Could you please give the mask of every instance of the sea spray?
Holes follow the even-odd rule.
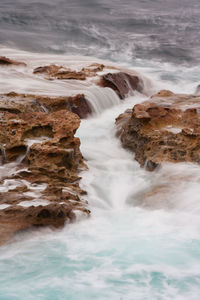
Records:
[[[199,293],[200,273],[199,256],[200,242],[199,219],[197,211],[199,204],[198,197],[193,198],[196,185],[195,195],[199,195],[198,188],[199,175],[197,166],[190,164],[180,164],[178,168],[168,163],[155,173],[149,173],[139,167],[132,154],[124,150],[115,136],[114,118],[121,112],[137,103],[143,101],[145,97],[137,95],[107,110],[99,115],[84,121],[78,132],[82,142],[81,150],[89,167],[89,171],[83,173],[82,186],[88,190],[88,199],[92,213],[90,218],[71,225],[67,224],[63,230],[52,233],[47,230],[34,232],[22,233],[15,238],[15,243],[9,244],[1,248],[0,268],[4,275],[0,281],[1,288],[0,297],[4,299],[34,299],[40,297],[40,299],[148,299],[196,299]],[[179,190],[172,189],[168,196],[173,206],[149,207],[137,201],[156,185],[171,183],[171,173],[177,178],[182,175],[184,170],[185,176],[190,178],[189,185],[180,185],[182,195]]]
[[[20,233],[13,238],[12,242],[0,248],[0,269],[3,275],[0,279],[0,299],[65,299],[159,299],[164,300],[179,299],[184,300],[189,299],[198,300],[200,291],[200,268],[199,257],[200,253],[199,188],[199,165],[183,163],[177,165],[165,164],[157,172],[150,173],[141,168],[134,159],[134,154],[123,149],[115,135],[116,131],[114,123],[116,117],[126,109],[147,99],[144,95],[138,93],[122,102],[115,97],[112,90],[92,89],[88,88],[87,83],[79,86],[75,83],[66,84],[58,82],[47,82],[43,86],[43,78],[37,77],[36,92],[41,90],[41,94],[63,94],[70,86],[72,91],[90,91],[90,101],[96,105],[96,114],[83,121],[77,135],[81,140],[81,150],[89,169],[81,174],[82,178],[81,185],[89,193],[85,198],[88,202],[92,213],[90,218],[81,220],[74,224],[67,224],[63,230],[55,231],[48,229],[38,229]],[[160,64],[155,64],[146,70],[145,62],[140,68],[151,77],[157,79],[155,86],[165,86],[160,79]],[[18,79],[21,84],[17,87],[20,93],[34,90],[35,77],[28,71],[27,85],[22,85],[22,79],[25,75],[17,74]],[[1,177],[17,171],[17,163],[0,165]],[[168,83],[170,89],[181,91],[183,78],[178,78],[176,83],[170,82],[170,76]],[[11,72],[5,91],[14,90],[17,85]],[[155,193],[156,187],[165,186],[164,192]],[[30,54],[30,60],[34,58],[38,66],[40,57]],[[17,52],[22,56],[26,57],[27,53]],[[62,63],[63,57],[58,56],[58,60]],[[86,58],[87,64],[93,60]],[[30,71],[33,66],[30,62]],[[1,72],[1,81],[3,76]]]

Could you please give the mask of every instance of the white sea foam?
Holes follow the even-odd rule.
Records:
[[[83,121],[77,133],[81,140],[81,150],[90,169],[82,173],[81,185],[88,193],[87,199],[92,213],[90,218],[71,225],[69,224],[62,230],[55,232],[45,230],[34,232],[22,233],[16,237],[16,243],[6,245],[0,249],[0,268],[3,275],[0,280],[1,294],[10,299],[14,298],[31,300],[39,297],[43,299],[97,299],[138,300],[151,299],[172,300],[198,300],[200,291],[200,264],[199,260],[200,238],[200,203],[199,199],[200,189],[200,174],[198,165],[189,163],[171,164],[167,163],[155,172],[148,172],[141,168],[134,158],[133,153],[124,150],[115,136],[115,130],[114,119],[127,108],[131,108],[136,103],[142,102],[148,98],[138,94],[103,111],[106,102],[106,108],[115,103],[110,93],[112,99],[103,103],[95,110],[102,113]],[[101,93],[98,89],[97,98],[94,103],[104,100],[105,95],[99,96]],[[175,91],[173,82],[169,88]],[[156,69],[152,73],[152,77],[156,74]],[[157,82],[160,87],[164,83]]]
[[[46,200],[42,199],[34,199],[36,200],[23,201],[18,204],[20,206],[26,207],[35,206],[45,206],[49,204],[50,204],[50,202]],[[33,193],[26,193],[27,195],[25,196],[35,197],[35,194]]]

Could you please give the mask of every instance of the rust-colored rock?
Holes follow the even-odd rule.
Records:
[[[66,80],[72,80],[70,79],[79,80],[84,80],[88,77],[92,77],[97,75],[97,73],[102,71],[105,67],[103,64],[95,63],[92,64],[86,67],[84,67],[79,71],[72,70],[69,68],[52,64],[47,66],[41,66],[34,69],[33,73],[36,74],[43,74],[48,75],[50,79],[56,78],[61,80],[65,79]],[[109,67],[112,68],[114,67]]]
[[[43,66],[35,68],[33,72],[35,74],[45,74],[49,76],[50,78],[65,79],[72,80],[70,79],[79,80],[85,80],[86,78],[86,74],[83,72],[77,72],[65,67],[59,66],[53,64],[48,66]]]
[[[123,146],[132,150],[135,154],[135,158],[142,166],[146,166],[148,170],[154,170],[162,161],[177,162],[200,162],[199,154],[200,148],[200,97],[192,95],[173,94],[171,91],[162,91],[151,97],[150,100],[134,106],[132,111],[128,111],[120,115],[116,120],[117,128],[117,132],[121,139]]]
[[[34,95],[18,94],[14,92],[10,92],[12,93],[4,94],[0,95],[0,112],[5,112],[5,111],[18,114],[18,113],[37,112],[55,112],[61,110],[68,110],[77,114],[81,118],[85,118],[89,116],[92,112],[87,100],[83,94],[79,94],[75,96],[57,97],[50,97],[46,96]]]
[[[33,74],[43,74],[47,75],[47,79],[54,80],[54,79],[65,80],[83,80],[88,79],[87,84],[94,84],[98,85],[102,87],[108,87],[114,90],[121,99],[123,99],[136,90],[140,92],[145,92],[145,80],[148,81],[147,79],[143,80],[143,78],[136,73],[136,72],[124,69],[117,68],[112,66],[106,66],[102,64],[96,63],[91,64],[91,65],[84,67],[79,71],[72,70],[69,68],[58,66],[53,64],[48,66],[44,66],[34,69]],[[83,102],[81,100],[81,107]],[[102,72],[104,72],[105,74],[102,75]],[[109,73],[105,73],[107,71]]]
[[[138,76],[131,75],[127,73],[122,72],[118,72],[116,73],[109,73],[105,75],[102,75],[100,85],[104,87],[109,87],[113,89],[118,95],[121,99],[124,99],[127,95],[129,93],[134,90],[138,90],[139,88],[139,80]]]
[[[68,105],[67,106],[69,110],[76,114],[81,118],[87,118],[92,112],[92,111],[87,100],[86,100],[84,95],[82,94],[80,94],[74,97],[69,97],[68,101]]]
[[[86,74],[82,73],[84,72],[79,72],[64,70],[65,71],[60,71],[53,75],[58,79],[64,80],[62,79],[69,80],[85,80],[86,78]]]
[[[76,217],[73,211],[73,207],[70,203],[66,204],[57,204],[56,203],[43,206],[41,205],[36,207],[32,206],[25,208],[21,206],[12,206],[0,211],[0,245],[4,243],[12,237],[14,233],[34,226],[40,227],[43,226],[48,226],[56,228],[62,227],[65,224],[66,220],[71,221],[75,220]]]
[[[20,66],[25,66],[27,65],[23,62],[19,62],[14,60],[12,60],[4,56],[1,56],[0,59],[0,65],[5,66],[13,65]]]
[[[79,188],[79,170],[86,168],[80,150],[80,140],[74,136],[76,131],[80,124],[80,120],[78,116],[67,110],[61,110],[50,113],[28,111],[21,113],[12,113],[5,110],[0,112],[0,157],[1,165],[0,184],[1,189],[0,198],[0,244],[3,243],[17,231],[28,228],[32,226],[52,226],[56,227],[64,225],[65,220],[73,220],[75,217],[75,212],[80,211],[88,216],[89,212],[87,205],[80,197],[86,193]],[[7,208],[1,209],[1,205],[8,205]]]

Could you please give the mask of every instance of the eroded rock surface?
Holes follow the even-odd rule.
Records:
[[[92,112],[91,108],[87,100],[83,94],[79,94],[75,96],[57,97],[52,97],[36,95],[20,94],[13,92],[6,94],[0,94],[0,111],[6,111],[12,113],[16,113],[39,112],[55,112],[61,110],[68,110],[77,114],[81,118],[87,118]]]
[[[65,81],[60,84],[66,88],[66,96],[53,97],[30,94],[21,94],[14,92],[0,95],[0,244],[4,243],[16,232],[34,226],[52,226],[57,227],[62,226],[67,221],[73,221],[78,214],[90,215],[86,202],[82,198],[87,193],[79,187],[79,172],[86,168],[80,150],[80,140],[74,136],[80,124],[80,118],[86,118],[93,113],[84,93],[92,94],[92,86],[98,85],[98,88],[94,88],[94,93],[100,90],[99,85],[103,87],[111,87],[122,99],[131,91],[140,89],[140,81],[136,75],[120,71],[115,68],[95,63],[88,66],[82,66],[78,71],[52,64],[48,66],[39,67],[34,70],[35,76],[30,76],[37,80],[36,76],[44,76],[41,81],[52,80],[51,84],[58,84],[57,79]],[[103,76],[108,79],[102,86]],[[104,93],[100,93],[101,101],[104,101],[103,97]],[[73,91],[78,91],[82,93],[73,95]],[[72,83],[71,80],[78,80]]]
[[[80,140],[74,136],[76,131],[80,124],[80,120],[78,116],[67,110],[62,110],[51,113],[39,112],[18,112],[0,111],[0,159],[1,163],[0,168],[0,245],[9,239],[13,234],[19,230],[28,228],[32,226],[43,226],[50,225],[56,227],[63,225],[67,219],[69,221],[74,220],[77,211],[82,213],[88,215],[89,211],[85,202],[80,197],[86,193],[78,187],[80,178],[78,174],[80,170],[86,168],[80,150]]]
[[[80,71],[76,71],[66,67],[54,65],[54,64],[51,65],[38,67],[34,69],[33,73],[36,74],[44,74],[49,76],[49,78],[54,78],[64,80],[62,79],[66,79],[71,80],[71,79],[78,80],[84,80],[88,77],[92,77],[97,75],[97,73],[103,71],[104,67],[106,67],[102,64],[94,63],[90,65],[81,69]]]
[[[175,162],[194,162],[199,163],[200,159],[199,155],[200,147],[200,96],[190,95],[175,94],[169,91],[164,90],[151,97],[150,100],[134,106],[132,110],[129,110],[122,114],[116,119],[117,131],[121,139],[123,146],[132,150],[135,154],[135,158],[142,166],[146,165],[148,170],[154,170],[158,164],[164,161]]]
[[[1,227],[0,232],[0,245],[4,243],[9,240],[12,235],[16,232],[22,230],[35,226],[39,227],[44,226],[49,226],[54,228],[58,228],[64,226],[66,220],[73,221],[76,217],[73,211],[73,207],[70,203],[66,204],[59,204],[55,203],[44,206],[41,205],[36,207],[31,205],[28,209],[20,206],[15,206],[13,205],[3,210],[0,210],[0,223]]]

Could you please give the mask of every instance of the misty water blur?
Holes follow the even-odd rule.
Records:
[[[166,163],[155,172],[150,173],[141,168],[134,158],[134,154],[123,149],[115,134],[114,119],[126,109],[147,99],[147,95],[167,88],[175,92],[194,93],[199,82],[199,66],[200,54],[199,30],[200,24],[199,19],[200,5],[199,1],[159,0],[112,1],[102,0],[57,0],[53,2],[46,0],[0,0],[0,54],[27,63],[27,67],[1,67],[0,72],[1,93],[6,93],[11,91],[54,96],[85,93],[93,108],[93,116],[82,122],[77,134],[81,140],[81,150],[88,166],[89,170],[82,173],[81,187],[88,191],[87,199],[92,213],[90,219],[80,219],[76,224],[67,224],[62,230],[54,231],[49,229],[29,230],[16,235],[10,243],[0,248],[0,300],[36,300],[91,299],[142,300],[146,299],[171,300],[198,300],[200,292],[200,200],[200,174],[198,165],[189,163],[172,164]],[[53,63],[78,70],[94,62],[118,65],[136,70],[142,74],[146,90],[146,94],[134,93],[122,103],[112,90],[91,87],[89,80],[78,84],[74,81],[51,81],[32,74],[33,68]],[[19,171],[19,162],[0,164],[0,178]],[[0,189],[8,189],[21,184],[19,181],[7,182]],[[45,186],[40,186],[37,191],[35,186],[32,191],[38,195]]]

